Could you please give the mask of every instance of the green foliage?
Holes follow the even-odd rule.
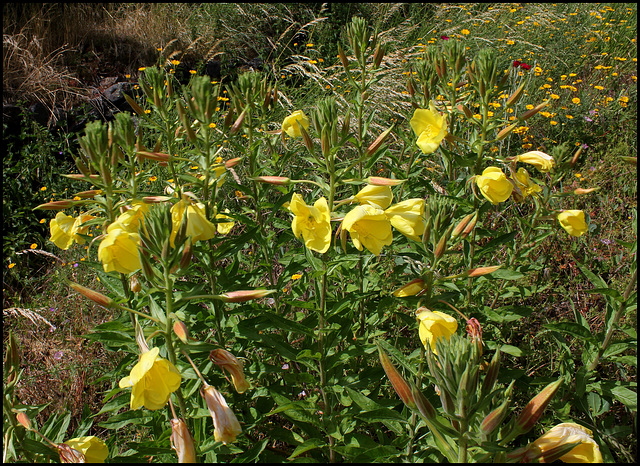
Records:
[[[510,46],[497,28],[506,17],[519,26],[522,7],[477,5],[427,8],[434,18],[447,14],[441,30],[419,30],[421,43],[400,62],[381,30],[384,24],[405,24],[391,8],[381,21],[368,21],[332,4],[333,24],[345,27],[336,45],[337,59],[324,65],[302,54],[293,65],[308,79],[301,88],[286,85],[277,75],[248,71],[226,86],[197,75],[184,87],[176,80],[171,68],[147,67],[140,76],[141,98],[129,97],[136,114],[120,113],[113,122],[89,124],[74,155],[79,181],[91,184],[92,191],[63,207],[78,221],[66,232],[78,243],[89,239],[86,267],[97,275],[100,286],[72,289],[116,314],[84,336],[102,345],[118,360],[101,375],[108,385],[97,425],[114,461],[174,460],[181,443],[172,432],[170,419],[183,419],[194,441],[196,458],[209,462],[248,461],[449,462],[555,460],[573,447],[560,441],[560,450],[540,452],[533,442],[556,423],[587,425],[605,460],[632,459],[631,429],[615,427],[618,418],[630,419],[636,412],[636,230],[611,229],[616,216],[600,217],[597,206],[605,196],[623,196],[617,182],[599,171],[589,179],[610,182],[598,192],[580,195],[574,180],[587,163],[575,149],[586,142],[593,158],[600,137],[615,143],[601,159],[618,167],[623,178],[631,180],[625,143],[635,141],[635,133],[613,136],[597,121],[601,134],[567,119],[563,129],[547,123],[561,107],[534,108],[544,100],[568,105],[572,97],[553,99],[542,84],[563,60],[519,69],[505,50]],[[49,447],[68,438],[69,415],[61,414],[37,429],[48,441],[17,425],[16,411],[37,412],[20,404],[13,392],[19,359],[14,355],[5,372],[5,426],[15,440],[11,458],[50,460]],[[625,274],[605,281],[589,247],[604,230],[623,248]],[[569,22],[575,7],[563,5],[550,12],[535,4],[533,27]],[[583,283],[600,304],[586,310],[571,296]],[[552,45],[521,33],[515,54]],[[560,227],[558,213],[575,210],[587,212],[586,221]],[[181,382],[164,403],[166,371],[180,373]],[[631,98],[627,106],[620,124],[635,128]],[[594,90],[581,86],[580,105],[593,105]],[[622,57],[624,29],[608,53]],[[145,361],[146,392],[139,392],[140,359]],[[140,400],[164,406],[160,409],[129,409]],[[230,6],[205,7],[220,20]],[[548,270],[573,272],[565,283]],[[381,6],[356,4],[363,16]],[[486,23],[490,41],[473,31]],[[90,426],[84,421],[74,434],[86,433]],[[412,15],[425,13],[424,8],[406,7]],[[624,199],[634,195],[638,184],[628,187]],[[156,347],[161,359],[145,360]],[[598,116],[616,114],[605,105]],[[619,73],[633,72],[622,64]]]

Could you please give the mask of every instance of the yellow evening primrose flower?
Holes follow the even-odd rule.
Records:
[[[64,250],[68,249],[72,245],[74,241],[80,244],[84,244],[85,240],[80,235],[86,233],[87,227],[80,226],[84,223],[96,217],[86,214],[81,214],[75,218],[67,215],[62,212],[58,212],[55,218],[50,220],[50,229],[51,237],[50,239],[55,245]]]
[[[585,213],[581,210],[566,210],[558,214],[557,218],[564,230],[571,236],[578,237],[589,231],[585,220]]]
[[[131,233],[137,233],[141,222],[145,214],[149,212],[150,205],[140,201],[134,201],[129,209],[117,217],[118,218],[114,221],[119,224],[127,231]]]
[[[424,308],[420,308],[417,313],[417,318],[419,322],[419,337],[426,350],[430,350],[437,355],[436,346],[437,339],[442,338],[449,340],[452,334],[456,332],[458,325],[457,319],[439,311],[430,311]]]
[[[310,125],[310,121],[303,111],[297,110],[290,115],[286,117],[283,121],[282,126],[282,130],[286,133],[291,137],[302,137],[302,134],[300,130],[300,124],[307,131]]]
[[[528,173],[525,169],[521,167],[517,171],[514,176],[514,180],[517,186],[521,191],[524,199],[528,196],[542,191],[541,187],[531,181]]]
[[[229,219],[232,221],[220,221],[217,225],[217,232],[222,235],[228,234],[235,225],[235,221],[230,217],[224,214],[216,214],[215,218],[220,220],[225,219]],[[225,213],[229,213],[229,209],[225,209]]]
[[[201,395],[204,397],[213,420],[214,426],[214,437],[215,441],[225,444],[235,442],[237,436],[242,432],[241,427],[234,413],[232,412],[221,393],[213,387],[205,384],[201,391]]]
[[[108,456],[108,448],[104,441],[94,436],[83,436],[85,437],[73,438],[63,443],[83,454],[86,463],[103,463]]]
[[[390,186],[367,185],[357,193],[354,197],[361,205],[368,204],[383,209],[385,209],[390,206],[393,199],[393,195]]]
[[[442,140],[447,135],[447,125],[446,118],[437,111],[433,103],[430,103],[430,109],[416,109],[412,118],[410,124],[415,134],[418,138],[416,143],[421,150],[423,154],[433,153],[439,146]]]
[[[531,151],[524,154],[520,155],[516,157],[516,161],[530,164],[536,167],[540,172],[545,173],[550,171],[555,165],[555,161],[552,156],[540,151]]]
[[[172,206],[171,210],[172,226],[172,230],[170,238],[170,243],[171,247],[175,247],[175,238],[180,228],[183,218],[186,212],[187,227],[186,235],[191,238],[192,242],[211,239],[216,235],[216,226],[206,218],[204,203],[192,203],[187,197],[183,197],[180,201]]]
[[[302,237],[307,248],[320,253],[324,253],[329,249],[331,241],[331,235],[330,214],[327,201],[323,196],[315,202],[313,206],[307,205],[300,194],[294,192],[288,209],[295,215],[291,225],[293,233],[298,239]]]
[[[567,453],[557,458],[548,458],[552,461],[559,460],[566,463],[602,463],[603,459],[598,445],[592,437],[592,431],[580,425],[573,423],[562,423],[557,425],[533,442],[530,447],[531,453],[541,454],[541,458],[553,454],[553,450],[566,444],[570,443],[581,442]]]
[[[496,167],[488,167],[483,171],[482,175],[476,176],[475,181],[480,190],[482,195],[494,205],[507,200],[510,196],[513,190],[513,186],[501,169]]]
[[[98,259],[102,262],[105,272],[109,272],[114,271],[126,274],[139,270],[141,266],[138,249],[140,243],[140,239],[138,233],[130,232],[125,229],[118,223],[115,222],[108,227],[106,236],[101,242],[98,248]]]
[[[425,203],[424,199],[415,198],[403,201],[395,204],[386,209],[385,213],[392,226],[404,235],[413,240],[420,242],[426,226],[424,218],[424,213]]]
[[[342,224],[342,228],[350,233],[353,243],[359,251],[363,251],[363,246],[377,257],[380,253],[383,246],[391,244],[393,239],[391,224],[384,211],[371,205],[360,205],[351,210],[344,218]]]
[[[130,403],[130,409],[135,410],[143,406],[150,410],[162,409],[168,401],[171,394],[179,388],[181,381],[181,375],[174,365],[169,361],[159,356],[159,348],[155,347],[140,355],[140,360],[132,369],[130,375],[119,381],[119,388],[132,388]]]

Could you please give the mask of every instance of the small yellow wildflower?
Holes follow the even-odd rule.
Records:
[[[572,100],[573,103],[576,104],[580,104],[581,100],[579,98],[575,97]]]
[[[470,31],[466,29],[463,29],[461,32],[461,34],[465,35],[469,35],[470,33]]]

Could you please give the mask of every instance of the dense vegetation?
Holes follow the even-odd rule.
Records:
[[[108,449],[108,461],[173,461],[195,455],[202,461],[547,461],[576,454],[572,442],[579,442],[587,460],[636,461],[637,4],[14,4],[3,6],[3,101],[24,108],[37,101],[51,108],[80,108],[106,75],[131,83],[130,110],[73,135],[52,118],[48,129],[26,117],[18,135],[8,138],[10,122],[3,119],[6,151],[3,164],[4,461],[52,461],[71,453],[62,442],[97,460]],[[220,65],[221,79],[204,76],[211,61]],[[137,384],[142,371],[148,391]]]

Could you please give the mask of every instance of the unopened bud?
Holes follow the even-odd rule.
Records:
[[[497,349],[486,371],[485,377],[482,384],[481,393],[487,395],[492,391],[496,381],[497,381],[498,374],[500,367],[501,351]]]
[[[346,72],[349,68],[349,63],[345,53],[343,49],[342,48],[340,43],[338,43],[338,54],[343,66]]]
[[[106,308],[110,308],[115,305],[115,301],[112,299],[100,293],[85,287],[76,283],[70,282],[69,286],[76,291],[97,304],[102,306]]]
[[[464,105],[457,105],[457,109],[462,112],[463,112],[465,116],[469,119],[473,119],[473,113],[469,108]]]
[[[498,134],[496,138],[499,142],[500,141],[504,139],[517,127],[519,123],[513,123],[507,127],[502,129]]]
[[[530,118],[536,114],[545,107],[547,106],[547,102],[542,102],[544,103],[540,104],[532,109],[523,114],[519,119],[521,121],[525,121]]]
[[[237,157],[227,160],[225,163],[225,168],[230,169],[228,168],[232,168],[236,165],[242,160],[242,157]]]
[[[507,100],[506,102],[506,106],[509,107],[515,105],[519,100],[522,95],[523,95],[525,86],[523,83]]]
[[[24,428],[28,430],[32,430],[32,424],[29,417],[26,413],[22,412],[18,412],[17,414],[16,412],[16,419]]]
[[[124,95],[125,99],[127,102],[136,113],[140,116],[146,116],[146,114],[144,110],[134,99],[129,96],[125,94]]]
[[[189,237],[187,239],[181,258],[179,262],[179,267],[180,269],[184,269],[188,267],[191,262],[192,258],[192,243]]]
[[[579,157],[583,150],[583,146],[581,145],[575,153],[572,158],[570,162],[570,166],[573,167],[574,167],[577,162]]]
[[[277,176],[260,176],[251,178],[251,180],[269,184],[278,185],[287,185],[291,183],[291,179],[287,177]]]
[[[478,216],[478,213],[476,213],[473,218],[467,225],[463,231],[461,235],[462,239],[466,238],[472,231],[476,224]]]
[[[468,277],[476,277],[488,274],[493,272],[501,268],[502,266],[503,265],[499,265],[495,266],[479,267],[467,270],[466,274],[464,274]]]
[[[574,194],[579,195],[587,194],[598,190],[601,188],[597,187],[595,188],[585,188],[587,189],[582,188],[578,188],[574,190]]]
[[[370,146],[366,149],[365,155],[368,157],[372,156],[382,145],[388,136],[392,129],[391,127],[385,131],[376,138]]]
[[[454,229],[451,234],[451,238],[455,238],[460,235],[469,222],[475,214],[476,213],[470,213],[462,219]]]
[[[241,127],[243,122],[246,115],[246,110],[243,110],[242,112],[236,120],[233,125],[230,129],[230,135],[234,135],[238,132]]]
[[[620,159],[627,163],[627,164],[637,166],[637,157],[633,157],[621,156]]]
[[[437,413],[433,406],[424,395],[418,388],[412,385],[411,390],[412,395],[414,399],[416,406],[421,414],[426,418],[430,420],[434,419],[436,417]]]
[[[83,199],[92,198],[103,193],[103,191],[99,189],[97,190],[90,190],[84,191],[77,193],[73,196],[78,197],[79,197]]]
[[[255,299],[259,299],[267,296],[276,292],[273,290],[257,289],[259,290],[241,290],[224,293],[219,297],[225,302],[232,303],[236,303],[243,302]]]
[[[425,284],[424,280],[420,279],[415,279],[400,288],[394,291],[392,294],[397,297],[407,297],[416,295],[421,292],[425,289]]]
[[[514,382],[512,382],[507,390],[505,394],[505,399],[502,404],[489,413],[480,424],[480,430],[486,435],[490,435],[497,428],[501,425],[509,411],[511,390],[512,390]]]
[[[434,256],[436,261],[440,259],[444,254],[447,248],[448,235],[447,234],[443,234],[438,243],[436,247],[434,252]]]
[[[59,201],[54,201],[47,203],[39,205],[32,210],[61,210],[72,207],[78,203],[72,200],[61,200]]]
[[[151,204],[156,203],[160,203],[168,201],[174,198],[166,196],[161,196],[157,195],[159,196],[146,196],[142,198],[143,202]]]
[[[365,179],[368,184],[376,186],[397,186],[405,182],[407,180],[402,180],[386,178],[382,177],[371,176]]]
[[[309,152],[313,155],[315,155],[315,151],[313,142],[311,138],[306,130],[303,126],[304,125],[299,124],[298,127],[299,129],[304,143]]]
[[[378,68],[380,65],[386,51],[386,48],[384,44],[378,44],[374,53],[374,54],[373,60],[374,68]]]
[[[527,404],[516,420],[515,423],[516,428],[522,433],[526,433],[532,428],[542,415],[545,409],[557,392],[562,383],[562,379],[560,379],[555,382],[553,382],[548,385]]]
[[[139,161],[144,159],[162,162],[166,162],[170,160],[171,156],[169,154],[157,152],[141,151],[136,152]]]
[[[180,320],[176,320],[173,325],[173,330],[176,335],[184,344],[188,344],[189,334],[188,329],[186,325],[181,321]]]
[[[408,407],[413,409],[416,408],[415,400],[409,385],[393,365],[387,355],[378,344],[379,355],[382,366],[394,389],[402,400]]]

